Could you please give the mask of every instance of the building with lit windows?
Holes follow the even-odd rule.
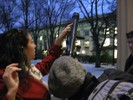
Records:
[[[93,42],[92,37],[92,35],[90,31],[90,27],[88,27],[88,25],[85,20],[80,19],[78,25],[77,31],[77,35],[75,43],[75,51],[76,55],[81,55],[86,56],[84,55],[89,56],[93,56],[95,54]],[[117,33],[117,29],[115,26],[113,30],[116,30],[112,32],[113,31],[109,28],[105,29],[109,32],[107,32],[107,37],[103,46],[104,46],[104,49],[103,54],[106,50],[107,52],[110,56],[113,56],[116,60],[117,56],[117,36],[116,38]],[[47,39],[45,39],[46,36],[45,31],[43,28],[40,32],[40,35],[38,39],[38,46],[37,44],[38,51],[42,52],[42,54],[45,54],[43,55],[47,54],[47,50],[48,48],[47,41],[48,43]],[[66,48],[66,40],[64,40],[63,45],[62,43],[63,48]],[[104,33],[105,31],[105,30],[103,27],[103,31],[100,32]],[[60,28],[62,29],[60,32],[62,31],[64,27]],[[56,36],[58,36],[57,34]]]

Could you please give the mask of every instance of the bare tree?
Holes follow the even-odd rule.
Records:
[[[0,13],[1,19],[1,23],[2,29],[3,31],[8,30],[14,27],[17,22],[17,18],[18,20],[20,15],[17,13],[16,0],[5,0],[0,3],[0,7],[1,15]]]
[[[37,44],[39,33],[40,35],[40,30],[45,29],[46,33],[43,35],[48,36],[44,39],[47,39],[48,43],[47,45],[50,47],[54,40],[56,36],[55,37],[55,33],[58,33],[60,29],[61,22],[64,21],[68,20],[70,13],[74,7],[74,1],[71,2],[70,0],[18,0],[18,6],[20,13],[19,13],[21,16],[19,21],[20,25],[20,27],[27,29],[32,29],[32,31],[35,43]],[[58,25],[58,31],[55,32],[55,30]],[[48,47],[47,49],[49,49]]]
[[[75,2],[74,0],[73,1],[67,0],[44,0],[40,2],[40,4],[43,9],[43,14],[42,21],[43,27],[44,25],[47,30],[47,36],[49,36],[45,39],[48,39],[49,43],[48,41],[49,48],[51,45],[51,43],[52,45],[54,40],[56,36],[55,32],[56,33],[59,34],[59,32],[61,24],[69,19],[70,19],[71,16],[70,13],[74,8]],[[58,25],[58,29],[56,32],[55,30],[57,27]]]
[[[35,44],[38,45],[38,40],[39,34],[41,30],[42,24],[41,25],[41,20],[43,16],[42,11],[42,9],[38,1],[40,0],[38,0],[36,3],[36,0],[33,0],[32,14],[33,16],[31,27],[33,35],[32,33],[32,35],[34,39]],[[36,51],[39,49],[37,47],[39,46],[36,46]],[[36,52],[36,59],[37,57],[37,53],[39,52]]]
[[[108,31],[106,29],[109,28],[112,23],[110,20],[113,15],[114,17],[114,15],[113,11],[116,10],[116,8],[113,8],[115,9],[112,11],[110,11],[110,10],[107,6],[108,3],[112,4],[111,1],[107,0],[84,0],[84,3],[83,0],[77,0],[78,3],[81,11],[84,16],[84,17],[86,21],[87,23],[88,21],[88,28],[91,27],[90,30],[94,44],[94,48],[96,56],[95,62],[95,66],[98,67],[100,67],[100,58],[101,52],[103,48],[103,45],[107,36],[106,32]],[[109,13],[107,15],[107,11],[106,11],[107,9]],[[105,29],[105,33],[104,33],[103,29]]]
[[[33,22],[33,16],[32,12],[33,14],[32,10],[33,12],[32,6],[33,8],[33,0],[19,0],[18,4],[18,8],[20,12],[19,13],[21,16],[19,21],[20,25],[20,27],[24,27],[22,28],[29,29],[30,28]]]
[[[0,20],[0,31],[2,31],[2,29],[3,25],[2,20]],[[2,13],[1,13],[0,14],[0,19],[4,18],[1,16],[3,16]],[[2,11],[2,9],[0,9],[0,12],[3,12]]]

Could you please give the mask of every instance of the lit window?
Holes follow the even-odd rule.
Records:
[[[111,33],[109,32],[109,31],[105,33],[107,34]]]
[[[80,54],[78,51],[76,53],[77,55]]]
[[[117,50],[115,48],[114,54],[114,58],[117,58]]]
[[[109,31],[109,28],[107,28],[107,31]]]
[[[58,34],[55,36],[58,37]]]
[[[85,54],[85,50],[81,50],[83,51],[80,53]]]
[[[75,44],[76,46],[80,46],[81,44],[80,40],[77,40]]]
[[[109,46],[110,44],[110,38],[106,38],[105,42],[103,46]]]
[[[41,41],[43,37],[41,35],[39,39]]]
[[[47,52],[49,51],[45,50],[44,49],[43,54],[47,54]]]
[[[85,41],[84,43],[84,47],[89,47],[90,42],[89,41]]]
[[[66,47],[66,41],[63,41],[62,46],[62,47]]]
[[[114,40],[114,45],[117,46],[117,39]]]
[[[105,29],[104,30],[104,34],[109,34],[110,32],[109,33],[109,28]]]

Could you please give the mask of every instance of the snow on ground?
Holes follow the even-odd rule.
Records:
[[[85,68],[87,72],[89,72],[93,75],[97,77],[98,77],[102,74],[105,69],[111,68],[115,68],[115,66],[107,65],[100,65],[103,67],[97,68],[96,68],[94,64],[88,64],[82,63],[83,67]],[[37,60],[32,60],[32,64],[37,64],[35,63],[42,61],[39,59]],[[45,77],[44,75],[44,79],[47,83],[48,78],[48,75],[46,75]]]

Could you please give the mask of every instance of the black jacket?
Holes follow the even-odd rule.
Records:
[[[80,89],[76,94],[69,98],[67,99],[70,100],[87,100],[88,98],[88,97],[94,89],[99,83],[99,81],[97,80],[95,76],[91,75],[92,74],[88,72],[86,75],[84,82]]]
[[[132,69],[130,68],[133,67],[133,57],[131,53],[130,55],[127,59],[125,64],[125,68],[124,71],[127,72]]]

